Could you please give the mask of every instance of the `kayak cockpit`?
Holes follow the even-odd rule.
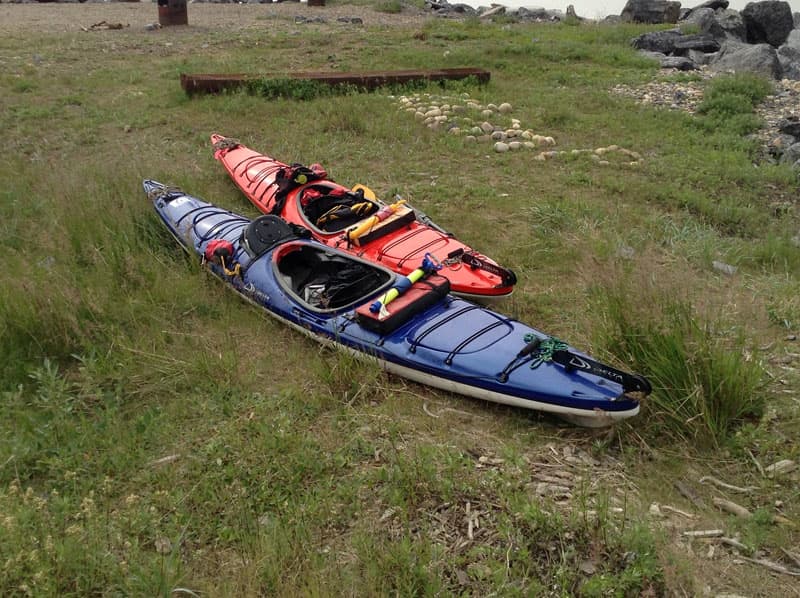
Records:
[[[274,256],[274,265],[279,284],[296,299],[309,309],[316,311],[330,311],[339,310],[365,302],[382,290],[389,288],[396,277],[392,272],[381,267],[377,267],[365,261],[329,251],[325,246],[299,242],[294,243],[290,242],[279,249]]]
[[[298,195],[298,208],[304,220],[315,229],[325,234],[337,233],[359,222],[378,211],[379,204],[364,197],[363,192],[358,193],[339,185],[325,182],[307,185]]]

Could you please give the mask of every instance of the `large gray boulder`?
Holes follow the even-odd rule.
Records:
[[[680,30],[675,29],[661,31],[649,32],[642,34],[631,40],[631,44],[635,49],[661,53],[667,55],[672,53],[675,48],[675,42],[682,37]]]
[[[715,53],[707,53],[694,50],[690,50],[687,54],[686,57],[699,67],[699,66],[708,65],[716,58],[717,54]]]
[[[773,79],[780,79],[782,75],[782,68],[775,49],[769,44],[764,43],[752,45],[733,42],[726,42],[714,61],[710,65],[711,69],[718,72],[732,71],[737,73],[742,72],[749,72]]]
[[[707,31],[717,39],[731,39],[744,42],[747,38],[747,31],[745,23],[741,13],[735,10],[722,9],[716,11],[714,17],[711,28]]]
[[[778,50],[778,58],[782,68],[784,78],[795,80],[800,80],[800,29],[794,29],[789,35],[786,41]]]
[[[693,9],[678,23],[683,31],[695,27],[702,33],[711,35],[720,42],[731,39],[746,42],[746,29],[743,18],[738,11],[721,8],[714,10],[710,8],[705,7]]]
[[[547,22],[557,22],[563,20],[565,15],[562,11],[554,9],[548,9],[537,7],[519,7],[514,14],[520,21]]]
[[[794,19],[788,2],[776,0],[767,0],[759,2],[750,2],[741,12],[746,28],[746,42],[753,44],[767,43],[776,48],[783,44],[794,27]]]
[[[623,22],[648,23],[652,24],[669,23],[676,23],[680,15],[680,2],[667,0],[628,0],[620,15]]]
[[[698,5],[692,10],[705,8],[709,8],[713,10],[726,9],[729,7],[729,0],[711,0]]]
[[[800,50],[800,29],[793,29],[790,33],[782,47],[789,47]]]
[[[686,30],[689,27],[697,27],[700,32],[704,33],[708,32],[714,18],[715,12],[712,8],[694,8],[681,17],[679,22],[682,30]]]
[[[783,154],[780,158],[780,163],[790,164],[796,167],[800,161],[800,143],[795,143],[787,148]]]
[[[797,81],[800,81],[800,50],[794,49],[783,46],[778,49],[778,57],[781,67],[783,79],[784,78]]]
[[[695,34],[693,35],[684,35],[675,40],[673,54],[681,56],[686,56],[690,50],[693,50],[706,53],[713,53],[719,51],[721,47],[719,42],[712,36],[708,34]]]
[[[692,8],[680,8],[680,20],[683,20],[689,17],[693,11],[709,9],[713,11],[721,9],[727,9],[729,5],[729,0],[712,0],[710,1],[699,4]]]

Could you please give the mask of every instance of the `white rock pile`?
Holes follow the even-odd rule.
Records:
[[[413,115],[415,120],[434,131],[443,131],[450,135],[463,137],[465,143],[492,143],[494,151],[500,153],[523,150],[538,151],[533,159],[541,161],[568,155],[576,156],[586,154],[599,164],[608,166],[610,153],[618,152],[624,164],[635,166],[643,159],[639,153],[614,145],[595,149],[553,150],[542,150],[557,145],[554,137],[536,133],[532,128],[525,128],[520,120],[511,116],[514,107],[508,102],[482,104],[464,92],[457,97],[421,93],[390,98],[397,104],[400,111]]]

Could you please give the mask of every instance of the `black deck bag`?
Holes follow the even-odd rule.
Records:
[[[450,280],[438,274],[432,274],[414,284],[404,293],[385,306],[386,311],[390,314],[381,320],[380,313],[371,313],[370,306],[374,303],[374,299],[356,309],[356,318],[358,323],[365,328],[381,335],[385,335],[395,330],[445,297],[450,292]]]
[[[242,232],[242,244],[250,257],[254,259],[281,243],[291,239],[302,238],[310,238],[311,232],[303,227],[287,222],[278,216],[270,215],[264,215],[254,219]]]

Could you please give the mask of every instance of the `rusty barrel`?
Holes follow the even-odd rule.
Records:
[[[177,25],[188,25],[187,3],[186,0],[158,0],[158,4],[159,24],[163,27]]]

